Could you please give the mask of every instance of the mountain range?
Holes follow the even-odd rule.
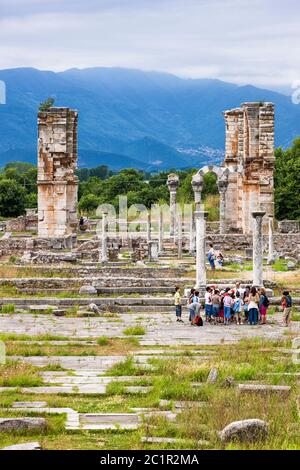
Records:
[[[41,71],[33,68],[0,69],[0,79],[6,83],[7,103],[0,106],[0,166],[15,160],[36,163],[37,115],[39,104],[49,97],[55,98],[55,105],[76,108],[79,112],[79,129],[78,138],[80,166],[92,167],[104,164],[115,170],[130,167],[151,171],[188,167],[221,162],[224,152],[225,128],[222,114],[224,110],[240,106],[244,101],[270,101],[276,104],[276,145],[286,147],[300,134],[300,107],[293,104],[290,97],[271,91],[250,86],[240,86],[212,79],[184,79],[169,74],[117,68],[72,69],[62,72]]]

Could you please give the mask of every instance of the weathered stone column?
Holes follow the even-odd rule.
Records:
[[[200,210],[201,200],[201,195],[203,188],[203,176],[201,173],[197,173],[197,174],[193,176],[192,181],[192,187],[194,192],[195,202],[195,207],[196,211],[199,211]]]
[[[222,234],[226,233],[226,195],[229,183],[227,174],[223,174],[218,180],[218,188],[220,195],[220,234]]]
[[[67,108],[61,108],[53,107],[45,112],[39,112],[38,117],[38,175],[37,179],[38,191],[38,236],[43,238],[62,237],[68,236],[73,233],[77,234],[77,207],[78,177],[76,176],[77,162],[77,132],[78,112]]]
[[[108,259],[107,240],[107,214],[103,214],[102,217],[102,231],[101,236],[102,240],[101,247],[101,257],[100,259],[101,263],[107,263]]]
[[[178,255],[178,259],[181,259],[182,257],[182,230],[182,215],[180,209],[177,215],[177,220],[178,234],[177,241]]]
[[[196,241],[195,234],[196,230],[195,223],[195,215],[193,210],[191,211],[190,220],[190,254],[193,255],[195,254],[196,246]]]
[[[179,186],[179,179],[178,175],[174,174],[170,174],[168,177],[167,183],[170,194],[170,236],[174,238],[176,231],[176,198],[177,190]]]
[[[268,216],[269,226],[269,232],[268,237],[269,235],[268,246],[268,264],[272,264],[274,263],[276,259],[276,255],[274,249],[274,242],[273,238],[274,230],[274,219],[272,215],[270,215]]]
[[[260,211],[256,211],[251,213],[254,220],[253,227],[253,285],[256,287],[263,287],[263,231],[262,229],[263,219],[265,212]]]
[[[151,239],[151,210],[149,210],[147,216],[147,243],[150,243]]]
[[[206,283],[206,219],[209,213],[202,211],[195,211],[196,227],[196,288],[202,291],[205,289]]]
[[[159,254],[162,254],[163,252],[163,247],[164,231],[164,227],[163,212],[161,207],[159,207],[159,212],[158,217],[159,215],[158,226],[159,233],[158,244],[158,250]]]

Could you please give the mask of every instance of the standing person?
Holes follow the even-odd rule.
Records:
[[[248,309],[249,304],[250,286],[246,286],[246,288],[243,295],[244,313],[244,320],[247,324],[248,323],[249,315],[249,307]]]
[[[243,300],[244,293],[245,291],[246,290],[241,287],[241,283],[240,282],[236,282],[236,285],[234,290],[235,294],[238,292],[239,292],[241,300],[242,298]]]
[[[209,244],[210,248],[208,254],[208,260],[210,264],[212,271],[215,271],[215,258],[216,260],[215,252],[213,246],[213,244]]]
[[[233,303],[231,295],[229,293],[230,289],[228,288],[226,288],[223,301],[224,305],[224,325],[229,325],[231,318],[231,313],[232,303]]]
[[[242,310],[243,302],[239,291],[237,291],[235,297],[233,309],[236,322],[236,324],[240,325],[243,324],[242,319]]]
[[[289,292],[290,291],[284,291],[283,294],[281,301],[281,305],[283,310],[283,320],[284,326],[288,327],[290,325],[291,319],[292,302],[292,298]]]
[[[85,226],[84,218],[85,217],[81,216],[79,222],[79,228],[82,232],[84,229],[84,224]]]
[[[267,314],[267,310],[269,306],[269,300],[266,294],[266,292],[264,288],[262,288],[261,287],[260,292],[259,308],[261,319],[261,324],[266,324]]]
[[[182,317],[181,319],[182,313],[182,307],[181,302],[182,300],[179,287],[176,287],[175,290],[174,300],[175,304],[175,309],[177,320],[177,322],[183,322]]]
[[[206,320],[207,322],[210,321],[212,314],[212,297],[211,293],[212,291],[210,287],[208,287],[206,288],[205,299],[205,308]]]
[[[201,318],[201,312],[200,314],[201,308],[200,299],[195,296],[194,298],[195,300],[198,299],[198,300],[193,302],[190,306],[191,310],[193,311],[192,318],[191,326],[200,326],[201,319],[200,321],[199,318]],[[203,325],[203,322],[202,323]]]
[[[249,300],[248,311],[249,309],[249,321],[250,325],[256,325],[258,322],[258,320],[259,306],[258,306],[260,298],[258,293],[256,287],[253,286],[250,291]]]
[[[220,300],[221,300],[220,304],[219,321],[220,323],[224,323],[224,292],[223,290],[220,294]]]
[[[220,293],[218,289],[215,289],[214,293],[212,295],[212,314],[214,321],[215,325],[217,321],[217,319],[218,317],[219,319],[221,303],[221,298]]]
[[[194,289],[194,292],[192,297],[191,298],[190,312],[191,320],[191,324],[194,325],[196,316],[199,315],[200,307],[201,307],[200,303],[199,292]]]
[[[193,298],[195,293],[195,289],[193,287],[190,292],[190,294],[188,300],[187,305],[189,312],[189,321],[192,322],[192,316],[194,313],[193,308],[192,310],[191,305],[193,302]]]

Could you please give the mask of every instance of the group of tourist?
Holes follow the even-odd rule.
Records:
[[[239,325],[245,324],[254,325],[262,324],[263,325],[267,323],[267,314],[270,303],[264,288],[257,289],[256,287],[247,286],[244,288],[237,282],[235,288],[231,289],[228,287],[223,290],[218,289],[218,286],[208,286],[206,289],[204,302],[201,302],[199,290],[191,289],[187,302],[187,307],[189,314],[189,321],[192,326],[203,326],[203,316],[207,323],[228,325],[233,323]],[[289,326],[291,319],[292,298],[288,291],[284,291],[282,297],[281,304],[283,311],[283,322],[285,326]],[[182,317],[182,298],[180,292],[180,288],[176,286],[175,293],[175,305],[177,322],[183,322]]]

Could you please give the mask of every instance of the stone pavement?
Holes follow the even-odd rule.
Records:
[[[89,338],[93,339],[103,336],[111,338],[125,338],[124,329],[138,325],[145,327],[146,334],[139,337],[141,346],[154,346],[158,345],[165,346],[192,345],[214,345],[239,342],[242,338],[262,337],[266,339],[284,339],[286,331],[300,334],[300,322],[293,322],[290,328],[284,328],[281,324],[281,314],[277,314],[270,317],[270,324],[263,326],[235,325],[224,326],[220,325],[205,325],[199,328],[190,326],[186,315],[184,315],[185,323],[176,323],[174,314],[144,313],[137,314],[119,314],[117,320],[113,317],[81,318],[60,318],[44,315],[19,314],[5,315],[0,315],[0,332],[7,333],[25,334],[32,336],[50,334],[48,335],[67,336],[72,340],[83,338]]]

